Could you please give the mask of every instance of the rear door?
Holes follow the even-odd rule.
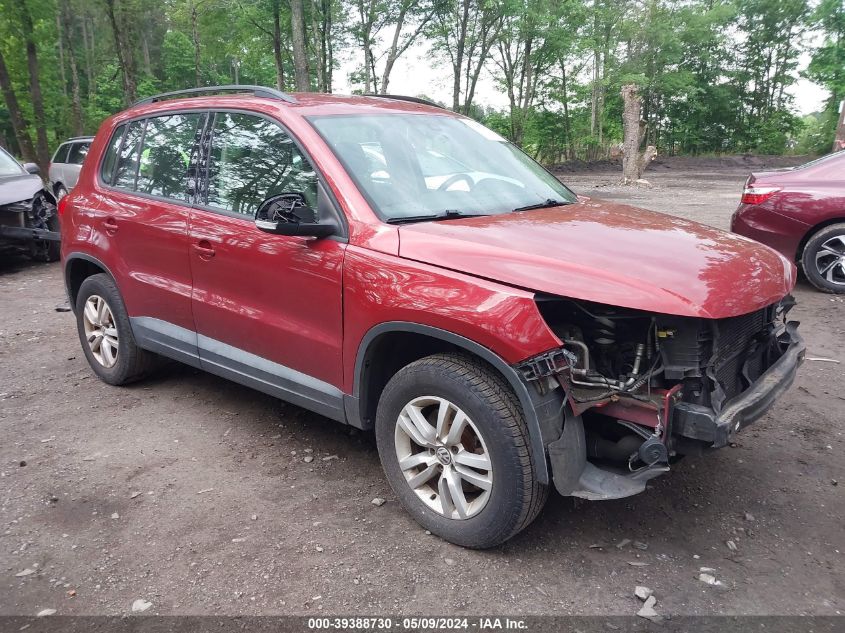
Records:
[[[71,143],[67,159],[62,169],[65,187],[70,191],[77,183],[82,165],[87,155],[90,145],[89,141]]]
[[[98,242],[123,270],[115,271],[136,335],[145,346],[165,352],[191,364],[198,365],[195,328],[191,307],[191,273],[188,252],[188,226],[190,205],[193,198],[192,184],[188,178],[192,157],[197,155],[197,144],[205,125],[206,113],[189,112],[168,114],[125,124],[122,139],[112,138],[112,146],[103,163],[100,179],[106,181],[109,191],[101,198]]]
[[[217,112],[212,123],[205,180],[190,218],[190,253],[193,278],[193,308],[202,367],[338,419],[341,414],[342,266],[346,240],[282,236],[258,230],[253,219],[259,204],[274,193],[301,192],[311,206],[329,203],[319,177],[305,154],[278,123],[259,115],[236,112]]]

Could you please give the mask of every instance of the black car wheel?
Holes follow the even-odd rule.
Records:
[[[505,381],[490,367],[475,359],[455,354],[437,354],[412,363],[401,370],[389,381],[380,399],[375,429],[379,455],[389,483],[402,504],[419,524],[448,541],[470,548],[489,548],[503,543],[530,524],[542,508],[548,495],[548,487],[538,483],[527,429],[517,400]]]
[[[111,277],[101,273],[86,278],[81,286],[76,299],[76,315],[79,338],[90,366],[100,379],[109,384],[122,385],[140,379],[156,366],[157,356],[138,347],[133,335],[128,315],[120,293]]]
[[[838,223],[826,227],[817,232],[807,241],[802,256],[802,267],[807,278],[816,288],[825,292],[840,294],[845,293],[845,223]]]

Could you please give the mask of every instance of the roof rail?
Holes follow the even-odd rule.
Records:
[[[397,100],[404,101],[426,105],[442,109],[446,109],[442,106],[429,100],[417,97],[407,96],[403,95],[387,94],[365,93],[361,96],[392,99]]]
[[[176,97],[208,93],[231,92],[252,92],[254,96],[259,97],[281,100],[290,103],[296,103],[296,99],[290,95],[273,88],[254,85],[223,85],[219,86],[211,86],[186,89],[168,92],[155,95],[136,101],[131,107],[154,103],[166,99]]]

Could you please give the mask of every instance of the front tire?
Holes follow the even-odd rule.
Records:
[[[479,360],[455,354],[437,354],[412,363],[401,370],[389,381],[381,396],[376,419],[376,437],[380,458],[389,483],[404,507],[422,526],[452,543],[471,548],[488,548],[501,544],[529,525],[541,510],[548,495],[548,488],[538,483],[527,429],[516,398],[501,376]]]
[[[138,347],[131,329],[129,318],[121,296],[112,278],[103,272],[89,277],[83,281],[76,299],[76,313],[78,333],[83,350],[91,368],[100,379],[111,385],[123,385],[142,378],[154,367],[156,358],[154,354]]]
[[[807,278],[816,288],[824,292],[840,294],[845,293],[845,223],[839,223],[825,227],[812,236],[806,243],[802,256],[802,267]]]

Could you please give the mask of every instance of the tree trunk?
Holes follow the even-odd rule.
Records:
[[[305,37],[303,7],[303,0],[290,0],[291,14],[291,24],[295,81],[296,89],[301,92],[307,92],[310,88],[310,84],[308,64],[306,48],[304,37]]]
[[[623,184],[629,184],[634,183],[641,178],[642,173],[639,152],[639,146],[641,138],[641,99],[638,93],[638,87],[634,84],[622,86],[621,93],[624,102],[623,113],[623,180]]]
[[[71,83],[72,91],[71,95],[72,103],[72,114],[74,134],[80,137],[84,132],[84,119],[81,101],[80,87],[78,70],[74,53],[72,39],[70,35],[71,18],[68,4],[68,0],[62,0],[58,17],[60,21],[60,37],[64,40],[71,73]]]
[[[284,72],[282,52],[281,18],[280,15],[280,0],[273,0],[272,4],[273,24],[273,45],[274,59],[276,70],[276,82],[278,90],[284,91]]]
[[[67,99],[67,80],[66,76],[64,42],[63,30],[59,14],[56,12],[56,23],[57,31],[59,35],[58,42],[59,66],[60,72],[61,88],[63,96]]]
[[[89,46],[88,25],[88,16],[84,14],[81,17],[82,36],[83,42],[85,67],[87,82],[88,99],[91,103],[96,93],[96,88],[93,67],[93,47]]]
[[[465,49],[469,16],[470,4],[471,0],[463,0],[461,7],[461,13],[459,25],[459,36],[456,43],[456,50],[453,62],[454,69],[453,90],[453,111],[459,111],[460,106],[461,84],[461,75],[463,68],[463,61]]]
[[[325,83],[323,92],[332,93],[334,55],[332,35],[333,26],[332,5],[332,0],[323,0],[323,18],[322,41],[326,51],[325,62],[326,60],[326,69],[324,73],[324,77]]]
[[[29,77],[30,97],[32,102],[36,132],[36,144],[35,149],[36,159],[42,174],[46,177],[48,171],[50,159],[49,147],[47,138],[46,117],[41,89],[39,73],[39,65],[32,21],[28,8],[23,4],[21,13],[26,52]]]
[[[198,25],[198,21],[199,17],[198,12],[198,6],[195,4],[191,4],[191,34],[194,51],[194,53],[195,87],[201,87],[201,74],[200,70],[201,60],[201,53],[199,32]]]
[[[566,143],[565,155],[567,159],[574,159],[574,150],[571,135],[571,126],[568,105],[568,89],[565,63],[562,59],[560,63],[562,74],[562,101],[564,120],[565,143]]]
[[[840,102],[840,110],[838,123],[832,148],[832,151],[837,151],[845,148],[845,100]]]
[[[106,10],[113,33],[118,64],[122,73],[124,97],[124,101],[126,105],[130,105],[137,100],[137,82],[135,74],[135,66],[131,48],[126,41],[126,35],[118,21],[115,9],[115,0],[105,0]]]
[[[12,126],[19,149],[24,161],[34,161],[36,157],[35,151],[30,137],[27,131],[27,123],[23,117],[18,100],[12,86],[7,67],[1,49],[0,52],[0,85],[9,114]]]
[[[321,10],[320,0],[312,0],[311,13],[311,25],[312,49],[314,53],[315,69],[315,78],[317,91],[322,91],[325,83],[324,73],[325,71],[325,52],[321,41],[320,30],[320,24],[317,20]]]

